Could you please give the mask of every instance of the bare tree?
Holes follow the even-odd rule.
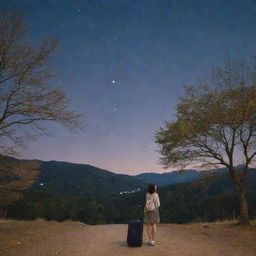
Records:
[[[52,59],[57,50],[58,41],[51,39],[43,39],[40,44],[35,47],[31,46],[26,36],[27,35],[25,25],[22,16],[15,13],[4,15],[0,12],[0,141],[1,151],[9,154],[14,152],[18,146],[24,144],[25,140],[33,137],[33,135],[43,132],[45,128],[41,125],[45,121],[54,121],[62,124],[71,129],[81,128],[80,114],[68,109],[68,100],[63,91],[52,85],[55,82],[56,76],[52,69],[51,64]]]
[[[179,164],[188,165],[201,163],[208,165],[226,166],[228,170],[240,201],[240,209],[241,223],[247,225],[249,222],[247,196],[247,182],[248,170],[255,160],[256,154],[256,69],[255,63],[235,62],[228,62],[225,66],[215,69],[212,76],[209,80],[198,86],[187,87],[185,96],[181,98],[177,106],[177,119],[172,122],[166,122],[165,127],[160,129],[156,134],[156,141],[159,145],[162,156],[161,161],[166,168],[174,164]]]
[[[42,133],[46,133],[47,129],[41,124],[47,121],[52,121],[57,122],[72,130],[82,128],[81,115],[76,112],[68,109],[69,102],[64,92],[60,89],[53,85],[56,81],[57,77],[51,66],[51,62],[55,53],[58,49],[58,42],[53,39],[43,39],[38,45],[33,46],[27,37],[27,32],[23,17],[20,13],[10,13],[5,15],[0,11],[0,203],[7,209],[9,205],[19,198],[22,191],[30,186],[38,175],[34,170],[39,163],[32,162],[16,161],[3,155],[16,155],[20,147],[26,145],[27,141]]]

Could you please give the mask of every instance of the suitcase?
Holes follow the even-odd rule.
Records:
[[[142,246],[143,240],[143,220],[131,220],[128,225],[127,242],[128,246],[138,247]]]

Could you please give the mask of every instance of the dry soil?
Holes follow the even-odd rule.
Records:
[[[144,242],[142,247],[134,248],[128,247],[126,243],[127,229],[127,225],[100,225],[92,226],[81,223],[69,221],[60,223],[51,221],[49,222],[43,220],[29,221],[0,220],[0,256],[54,256],[58,255],[63,256],[148,256],[152,255],[157,256],[256,256],[256,227],[243,228],[227,222],[223,223],[193,224],[184,225],[170,224],[158,224],[156,246],[152,247],[147,245],[146,227],[144,227]]]

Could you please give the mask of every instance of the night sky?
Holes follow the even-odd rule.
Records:
[[[154,133],[162,125],[164,120],[175,120],[175,104],[182,93],[184,84],[196,84],[199,79],[205,78],[214,65],[218,65],[229,59],[252,58],[256,52],[256,1],[252,0],[105,0],[7,0],[0,3],[5,10],[24,10],[31,40],[36,42],[45,35],[59,39],[61,50],[54,59],[54,69],[63,73],[56,85],[62,87],[71,100],[71,108],[83,114],[87,126],[84,132],[75,134],[56,124],[47,123],[52,137],[41,137],[29,144],[27,149],[22,151],[22,157],[28,159],[55,160],[89,164],[118,173],[134,174],[144,172],[161,172],[162,168],[158,163],[160,155],[156,152],[157,146],[154,142]]]

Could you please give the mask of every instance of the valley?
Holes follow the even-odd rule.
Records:
[[[213,221],[231,219],[235,219],[239,217],[239,202],[235,193],[233,185],[229,176],[225,169],[220,169],[198,172],[195,170],[184,170],[160,174],[152,174],[148,173],[134,176],[113,173],[90,165],[53,161],[44,162],[40,160],[39,174],[35,183],[29,188],[24,191],[22,197],[13,204],[9,205],[7,209],[2,207],[2,212],[7,212],[7,217],[17,219],[34,220],[38,218],[43,218],[47,220],[52,220],[63,221],[70,219],[88,224],[117,224],[128,223],[131,219],[143,217],[143,210],[145,198],[145,194],[147,190],[147,182],[159,183],[158,190],[161,202],[160,215],[162,223],[186,223],[206,221]],[[248,176],[248,194],[249,212],[250,218],[256,218],[256,174],[255,169],[250,169]],[[13,161],[19,162],[21,160],[15,159]]]

